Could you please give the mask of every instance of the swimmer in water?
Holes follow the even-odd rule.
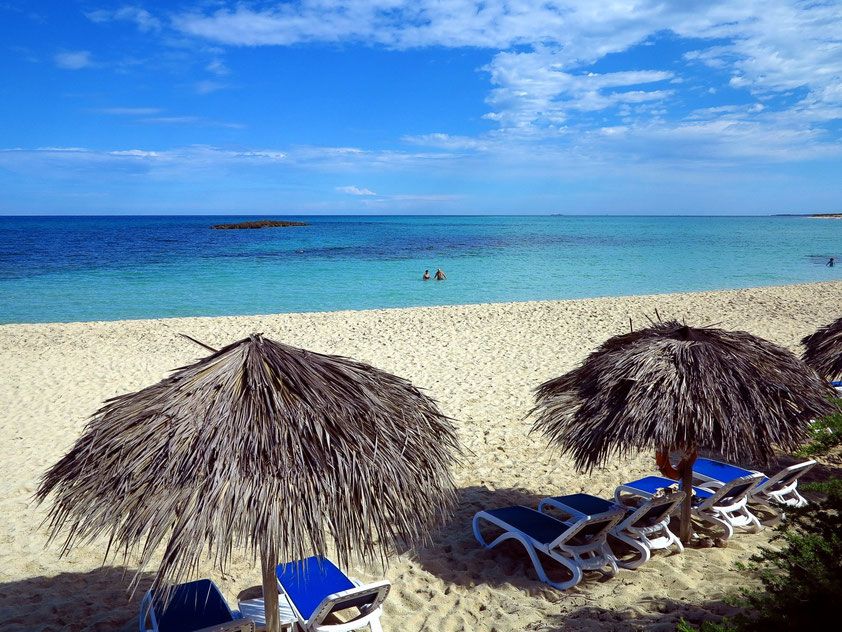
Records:
[[[826,264],[826,266],[831,267],[833,267],[835,263],[835,261],[833,257],[832,256]]]
[[[447,278],[445,274],[441,269],[442,268],[438,268],[436,273],[435,274],[435,279],[440,281],[441,280],[446,280]]]
[[[426,281],[431,279],[430,278],[429,270],[425,270],[425,272],[422,277],[422,279]]]

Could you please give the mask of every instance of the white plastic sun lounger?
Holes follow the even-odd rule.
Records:
[[[622,510],[616,509],[568,522],[563,522],[538,511],[524,506],[517,505],[479,512],[473,518],[473,531],[478,542],[485,548],[490,549],[507,540],[514,539],[524,546],[541,581],[562,590],[572,587],[581,582],[584,570],[598,570],[608,576],[614,576],[619,569],[606,540],[607,533],[625,515]],[[569,570],[573,576],[569,581],[552,582],[546,573],[538,553],[542,553]],[[503,529],[503,533],[488,544],[480,532],[480,522],[486,522]]]
[[[684,492],[676,491],[651,497],[636,507],[620,505],[608,500],[584,493],[548,498],[541,501],[538,510],[547,513],[551,508],[563,512],[562,519],[573,519],[605,512],[615,509],[623,510],[623,517],[620,522],[610,529],[610,534],[636,551],[640,555],[630,560],[625,560],[613,553],[619,567],[630,569],[635,569],[650,559],[652,550],[668,549],[675,544],[680,552],[684,551],[682,543],[668,527],[671,515],[675,512],[685,496]]]
[[[387,579],[364,585],[350,579],[328,559],[316,556],[277,566],[276,572],[280,592],[288,601],[298,619],[298,625],[306,632],[346,632],[369,626],[372,632],[382,632],[380,617],[382,613],[382,604],[389,592],[391,585]],[[342,611],[357,612],[350,620],[338,623],[324,623],[326,617]]]
[[[715,490],[694,486],[691,507],[692,514],[702,520],[718,526],[724,531],[723,539],[728,540],[733,534],[735,528],[744,528],[754,533],[762,528],[757,517],[746,508],[748,494],[758,483],[763,476],[758,473],[751,473],[750,475],[732,480]],[[616,487],[614,500],[623,505],[623,495],[649,498],[676,484],[676,481],[664,477],[651,476]]]
[[[797,492],[798,479],[816,465],[816,461],[810,460],[784,468],[773,476],[767,477],[763,474],[711,459],[698,458],[694,464],[693,469],[694,478],[699,482],[700,486],[708,488],[717,488],[734,479],[743,477],[756,473],[761,474],[762,479],[756,487],[752,489],[749,495],[749,500],[753,500],[762,504],[775,503],[795,507],[801,507],[807,505],[807,500]]]

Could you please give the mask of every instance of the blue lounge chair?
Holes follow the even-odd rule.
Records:
[[[683,546],[678,538],[668,528],[670,517],[675,511],[685,496],[684,492],[677,491],[651,497],[635,507],[620,505],[608,500],[584,493],[549,498],[540,501],[539,512],[548,513],[551,508],[563,512],[563,519],[573,519],[607,512],[613,509],[623,510],[623,519],[609,530],[611,535],[630,546],[639,555],[629,560],[624,559],[614,553],[618,566],[629,569],[637,568],[650,559],[652,550],[666,549],[675,544],[682,553]]]
[[[389,592],[391,585],[387,579],[363,585],[350,579],[329,560],[319,555],[277,566],[276,572],[280,592],[286,597],[304,632],[344,632],[370,626],[372,632],[382,632],[380,617],[382,613],[382,604]],[[355,608],[359,612],[348,621],[336,623],[323,623],[327,616],[347,610],[353,613]]]
[[[798,479],[808,471],[817,463],[813,459],[785,468],[773,476],[768,477],[760,473],[762,478],[758,485],[752,489],[748,499],[763,504],[775,503],[795,507],[801,507],[807,505],[807,500],[800,495],[797,490]],[[699,457],[694,464],[694,477],[702,487],[715,488],[721,487],[724,483],[734,479],[744,477],[757,472],[714,460]]]
[[[211,580],[204,579],[153,592],[147,592],[141,603],[139,619],[141,632],[254,632],[254,622],[249,619],[239,618],[239,613],[232,611],[219,589]]]
[[[694,486],[691,507],[692,514],[702,520],[721,527],[724,532],[723,539],[728,540],[733,534],[735,528],[743,528],[755,532],[761,529],[759,519],[746,508],[747,498],[752,489],[757,485],[762,477],[759,473],[752,473],[747,476],[734,479],[715,490]],[[650,498],[677,484],[674,480],[657,476],[650,476],[617,487],[615,491],[615,500],[622,505],[624,496]]]
[[[527,551],[541,581],[563,590],[576,585],[582,580],[584,570],[597,570],[610,577],[618,572],[616,560],[606,542],[606,534],[624,515],[623,510],[613,509],[567,522],[563,522],[531,508],[519,505],[478,512],[473,518],[473,528],[475,537],[484,548],[491,549],[506,540],[513,539],[521,543]],[[573,576],[569,581],[554,582],[549,579],[538,556],[538,552],[543,553],[569,570]],[[480,531],[481,520],[501,528],[504,532],[488,545]]]

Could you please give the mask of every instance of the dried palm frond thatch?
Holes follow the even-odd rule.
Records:
[[[534,430],[542,431],[556,447],[573,456],[576,466],[585,470],[605,464],[609,457],[647,449],[680,450],[689,456],[699,447],[720,451],[728,459],[766,462],[774,455],[773,446],[792,450],[805,440],[808,421],[833,409],[827,398],[833,392],[814,371],[786,349],[747,333],[710,328],[692,328],[673,320],[609,339],[577,369],[537,387]]]
[[[801,358],[821,375],[829,380],[835,380],[842,379],[842,317],[832,323],[820,328],[814,333],[803,338],[800,343],[806,348]]]
[[[43,475],[36,499],[54,498],[49,514],[51,540],[65,531],[63,553],[75,544],[107,536],[111,549],[138,555],[138,574],[150,563],[157,548],[164,547],[154,586],[180,582],[195,571],[202,557],[208,555],[223,569],[235,547],[244,547],[263,561],[264,583],[273,582],[276,563],[326,553],[330,540],[342,565],[353,555],[366,560],[381,555],[397,542],[424,540],[454,506],[455,494],[450,468],[459,450],[454,428],[431,400],[405,380],[350,359],[319,354],[273,342],[256,334],[230,345],[139,392],[116,397],[95,413],[71,451]]]

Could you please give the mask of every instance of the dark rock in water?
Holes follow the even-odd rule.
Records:
[[[307,226],[308,223],[288,221],[264,220],[257,221],[253,221],[230,224],[221,224],[212,226],[213,229],[255,229],[269,227]]]

